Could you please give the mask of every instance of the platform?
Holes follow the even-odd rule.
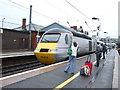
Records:
[[[30,78],[25,79],[21,81],[14,83],[10,85],[4,86],[2,90],[4,90],[8,88],[15,88],[13,89],[20,88],[49,88],[53,89],[60,88],[112,88],[113,86],[113,79],[115,79],[113,74],[114,74],[115,69],[114,64],[116,60],[115,60],[118,56],[117,52],[116,50],[112,50],[106,55],[106,59],[101,59],[100,62],[100,66],[98,67],[93,66],[93,71],[91,75],[87,77],[79,75],[80,67],[82,67],[84,62],[87,59],[85,58],[76,61],[76,70],[74,75],[73,75],[69,72],[70,73],[65,73],[64,70],[66,65],[63,66],[53,70],[37,75]],[[92,62],[95,62],[96,58],[94,53],[92,56]],[[116,88],[118,87],[113,87]]]
[[[23,51],[25,52],[21,51],[19,52],[11,52],[1,53],[0,56],[1,60],[3,58],[15,57],[24,56],[34,55],[34,52],[32,51]]]

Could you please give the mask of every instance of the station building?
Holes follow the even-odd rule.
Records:
[[[4,33],[0,34],[2,38],[2,50],[3,52],[7,51],[7,52],[12,50],[13,51],[22,50],[23,49],[27,49],[25,50],[29,49],[29,32],[15,31],[17,30],[9,29],[4,29],[6,28],[2,29],[4,31],[2,32]]]
[[[13,28],[15,29],[0,28],[0,33],[1,31],[0,35],[0,39],[1,37],[0,42],[2,43],[1,46],[0,51],[5,52],[10,52],[19,51],[34,50],[36,48],[38,40],[39,40],[40,36],[43,36],[41,35],[45,32],[40,30],[44,27],[43,26],[37,25],[32,23],[31,25],[31,29],[29,32],[29,25],[26,25],[26,20],[23,20],[22,26],[21,27]]]

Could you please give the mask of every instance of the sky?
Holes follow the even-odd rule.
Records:
[[[112,38],[118,38],[118,4],[119,0],[0,0],[0,27],[2,27],[2,23],[4,28],[8,28],[12,29],[13,28],[20,27],[22,24],[22,19],[25,18],[26,18],[27,22],[28,25],[29,21],[29,9],[31,4],[32,6],[32,23],[44,26],[47,26],[55,22],[56,22],[67,27],[73,26],[77,26],[78,28],[81,26],[82,26],[84,31],[89,31],[90,35],[94,34],[96,33],[92,33],[91,30],[96,30],[98,25],[101,25],[100,32],[100,36],[102,37],[106,37],[110,36]],[[92,20],[93,17],[99,18],[99,22],[98,20]],[[69,5],[72,4],[73,6]],[[76,7],[77,9],[77,10],[75,9]],[[87,24],[85,22],[86,20]],[[68,21],[69,23],[69,24],[67,23]],[[108,33],[103,33],[106,32]],[[3,24],[2,22],[3,20]]]

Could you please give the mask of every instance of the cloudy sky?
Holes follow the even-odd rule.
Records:
[[[83,29],[87,31],[91,32],[91,30],[95,30],[97,26],[101,24],[101,32],[100,30],[101,37],[105,37],[107,36],[114,37],[118,37],[118,1],[120,0],[0,0],[0,27],[2,27],[2,21],[4,21],[3,26],[3,27],[8,28],[15,28],[21,26],[22,22],[22,18],[26,18],[27,20],[27,25],[29,22],[29,8],[31,4],[32,6],[32,23],[38,24],[39,25],[46,26],[56,22],[60,23],[60,24],[68,27],[71,26],[77,25],[78,27],[83,26]],[[93,17],[99,18],[99,22],[98,20],[92,20],[92,16]],[[108,34],[103,33],[105,32],[108,32]],[[72,6],[68,3],[70,3],[74,6]],[[77,10],[73,7],[75,7],[79,10]],[[85,20],[87,22],[87,26],[85,22]],[[69,23],[69,24],[67,23],[68,21]]]

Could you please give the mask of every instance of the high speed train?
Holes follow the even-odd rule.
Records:
[[[34,52],[34,53],[39,61],[44,64],[52,64],[66,59],[69,55],[67,53],[69,48],[72,41],[73,40],[75,40],[77,42],[78,46],[77,54],[79,55],[87,53],[94,52],[95,50],[95,45],[96,45],[94,40],[91,39],[91,38],[84,34],[76,31],[74,30],[70,30],[59,28],[54,28],[52,29],[51,29],[45,32],[42,36]]]

